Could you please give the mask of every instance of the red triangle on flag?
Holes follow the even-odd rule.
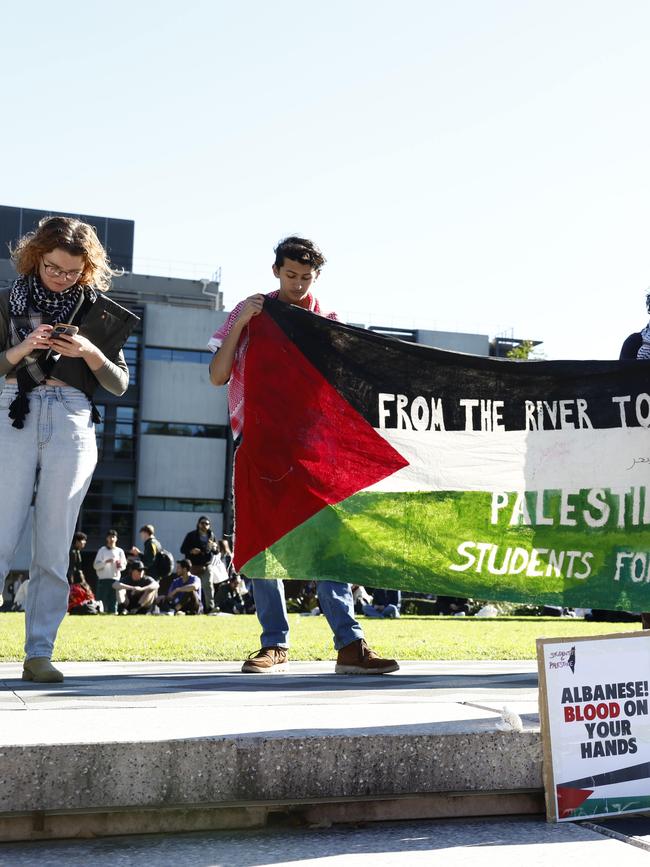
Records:
[[[559,818],[569,818],[576,809],[593,794],[594,789],[581,789],[563,786],[558,785],[556,788]]]
[[[251,320],[249,327],[250,341],[245,360],[245,407],[242,443],[236,453],[235,472],[236,532],[235,565],[237,569],[326,506],[336,504],[409,465],[339,393],[307,359],[268,314],[264,312]]]

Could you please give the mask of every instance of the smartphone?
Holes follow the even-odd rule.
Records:
[[[53,328],[51,335],[53,337],[64,335],[73,336],[77,334],[79,330],[78,327],[73,325],[59,323],[61,324],[56,324]]]

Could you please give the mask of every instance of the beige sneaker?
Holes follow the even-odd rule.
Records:
[[[255,653],[251,654],[244,663],[241,670],[244,673],[268,673],[272,671],[284,670],[288,659],[288,648],[276,647],[264,647]]]
[[[384,674],[399,670],[399,666],[396,660],[380,658],[366,643],[364,639],[359,639],[339,650],[335,670],[335,674],[360,674],[365,675]]]
[[[53,666],[49,658],[43,657],[25,659],[23,666],[22,680],[46,683],[63,682],[64,678],[63,674]]]

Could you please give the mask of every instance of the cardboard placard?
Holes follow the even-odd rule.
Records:
[[[550,821],[573,821],[587,818],[645,811],[650,809],[650,631],[587,637],[538,639],[539,700],[544,766],[544,777],[547,817]]]

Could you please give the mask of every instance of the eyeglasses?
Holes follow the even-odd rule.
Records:
[[[208,521],[200,521],[199,524],[201,526],[210,526],[210,522]]]
[[[44,270],[48,276],[56,278],[63,278],[68,281],[72,280],[77,281],[83,273],[83,270],[65,271],[48,262],[43,261]]]

